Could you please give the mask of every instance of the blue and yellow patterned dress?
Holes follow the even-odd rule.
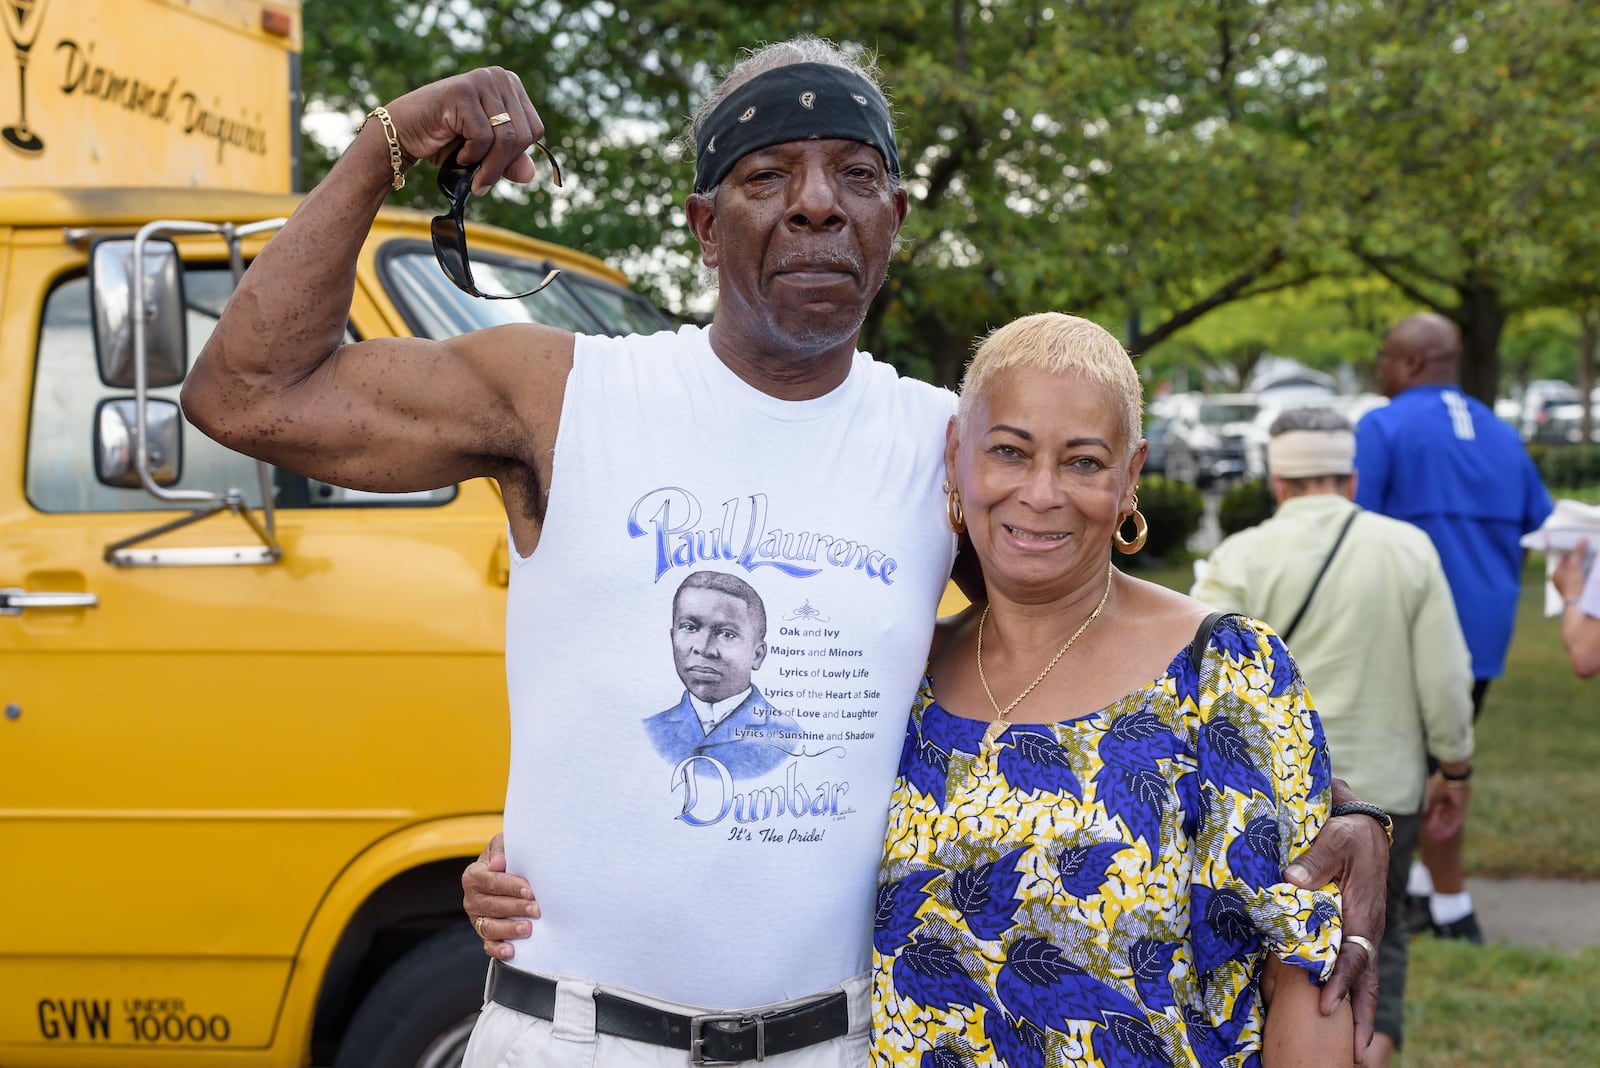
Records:
[[[1268,951],[1324,980],[1337,952],[1340,920],[1336,890],[1304,891],[1284,881],[1283,868],[1309,843],[1326,818],[1331,780],[1322,732],[1294,662],[1267,626],[1235,615],[1217,623],[1198,676],[1187,649],[1173,660],[1164,676],[1098,713],[1062,723],[1012,726],[990,747],[981,742],[987,723],[954,716],[935,703],[926,678],[912,714],[893,799],[875,913],[873,1063],[934,1068],[1001,1064],[1016,1068],[1258,1065],[1263,1015],[1257,985]]]

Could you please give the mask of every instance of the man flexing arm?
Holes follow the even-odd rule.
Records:
[[[480,193],[501,177],[528,183],[536,170],[525,153],[544,128],[518,77],[501,68],[485,68],[430,84],[396,100],[387,108],[401,161],[393,165],[385,122],[369,120],[352,145],[248,269],[181,390],[185,416],[206,434],[233,449],[322,481],[375,492],[432,489],[480,475],[499,480],[518,550],[526,555],[537,538],[564,383],[572,362],[572,335],[535,324],[508,324],[444,340],[380,338],[342,345],[362,244],[398,172],[423,158],[439,163],[459,141],[458,162],[482,161],[474,185]]]

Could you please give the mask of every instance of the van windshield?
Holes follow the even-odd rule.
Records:
[[[443,339],[483,327],[513,323],[539,323],[578,333],[613,335],[654,332],[672,327],[667,317],[641,295],[568,270],[542,291],[517,300],[488,300],[472,297],[454,286],[440,269],[430,247],[420,242],[394,241],[380,252],[379,271],[385,288],[415,336]],[[551,266],[547,263],[487,254],[481,257],[474,253],[473,272],[480,286],[509,293],[536,286]]]

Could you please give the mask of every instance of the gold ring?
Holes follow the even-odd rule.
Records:
[[[489,117],[488,121],[490,126],[493,127],[512,122],[511,117],[507,112],[502,112]]]
[[[473,924],[480,937],[486,941],[488,940],[484,928],[487,918],[486,916],[480,916],[474,919]]]
[[[1354,944],[1361,947],[1366,953],[1369,959],[1375,959],[1377,954],[1376,948],[1372,942],[1366,938],[1362,936],[1351,934],[1343,934],[1342,941],[1346,943]]]

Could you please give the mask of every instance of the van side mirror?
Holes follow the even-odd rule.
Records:
[[[98,402],[94,419],[94,452],[96,477],[101,483],[113,487],[138,489],[143,487],[136,464],[138,410],[135,398],[111,398]],[[170,486],[180,481],[182,468],[182,420],[179,407],[174,401],[150,398],[146,401],[144,422],[150,473],[157,485]]]
[[[90,295],[94,321],[94,341],[100,378],[108,388],[135,388],[134,322],[131,304],[134,242],[132,238],[107,238],[95,242],[90,253]],[[143,277],[143,325],[147,387],[171,386],[182,381],[187,370],[187,347],[183,274],[175,243],[164,238],[145,241],[140,267]]]

